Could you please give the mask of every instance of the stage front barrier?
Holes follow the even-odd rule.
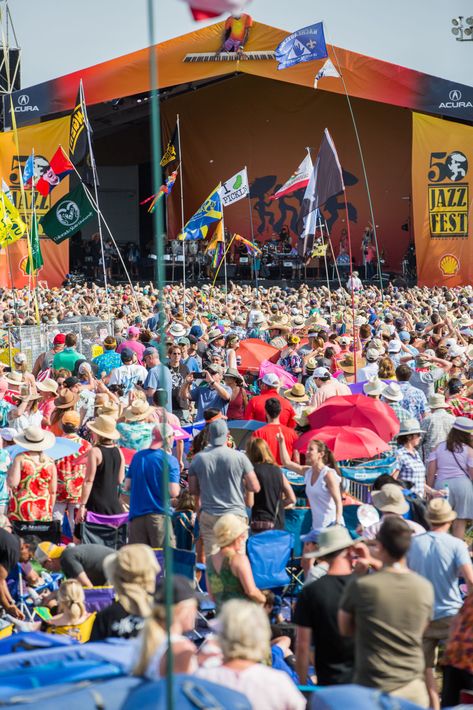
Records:
[[[112,320],[91,319],[86,321],[65,322],[57,324],[42,324],[38,326],[5,327],[0,330],[0,362],[10,365],[10,354],[13,358],[16,352],[22,352],[26,355],[29,369],[33,366],[35,361],[40,354],[51,349],[53,338],[58,333],[75,333],[78,341],[76,348],[88,361],[95,356],[98,347],[106,336],[113,333]]]

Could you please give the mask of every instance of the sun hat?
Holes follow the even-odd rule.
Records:
[[[5,378],[9,384],[16,385],[20,385],[23,383],[24,379],[23,374],[19,372],[15,371],[10,371],[12,372],[7,373],[5,377]]]
[[[41,564],[45,562],[49,559],[58,559],[62,556],[63,552],[67,549],[66,546],[60,546],[53,543],[49,541],[43,541],[38,544],[36,548],[34,556],[36,560]]]
[[[449,348],[448,358],[452,358],[459,357],[463,355],[465,351],[466,348],[462,347],[458,345],[455,345]]]
[[[404,436],[407,435],[420,433],[418,434],[426,433],[421,429],[419,421],[415,418],[409,418],[400,423],[400,430],[396,437]]]
[[[36,384],[37,389],[42,392],[48,392],[52,393],[57,394],[58,388],[57,382],[50,378],[48,378],[42,381],[38,381]]]
[[[41,429],[41,427],[33,426],[25,428],[21,434],[17,434],[13,439],[14,443],[29,451],[44,451],[54,446],[56,439],[55,435],[51,432]]]
[[[145,419],[150,413],[151,409],[150,405],[145,401],[141,399],[135,399],[124,411],[124,416],[126,420],[130,422],[137,421],[141,421]]]
[[[461,431],[468,433],[473,433],[473,420],[466,417],[460,417],[462,416],[456,418],[452,426],[453,429]]]
[[[157,355],[159,354],[157,349],[153,346],[148,346],[143,352],[143,358],[149,356],[153,355]]]
[[[403,392],[401,390],[400,386],[395,382],[390,382],[383,391],[382,397],[390,401],[399,402],[403,400],[404,396]]]
[[[120,435],[116,428],[116,422],[114,418],[108,415],[100,414],[92,421],[87,422],[86,425],[89,429],[98,435],[106,439],[116,440],[120,438]]]
[[[314,552],[305,553],[304,558],[309,559],[323,557],[332,553],[351,547],[354,543],[354,542],[345,526],[336,525],[322,529],[320,532],[318,541],[319,549]]]
[[[365,318],[361,316],[356,316],[354,320],[354,326],[357,327],[361,327],[361,326],[366,324],[366,322],[367,322]]]
[[[316,358],[310,358],[306,361],[305,366],[306,372],[314,372],[317,367],[317,363],[315,359]]]
[[[372,396],[381,395],[386,387],[383,381],[378,378],[379,377],[375,377],[368,381],[363,384],[363,393],[368,396]]]
[[[260,325],[264,324],[266,328],[266,319],[264,315],[261,311],[258,311],[253,314],[252,321],[253,325]],[[236,318],[235,321],[236,323]]]
[[[224,373],[223,377],[226,378],[232,378],[237,380],[240,384],[244,384],[245,381],[241,374],[236,369],[232,368],[227,368],[227,369]]]
[[[173,338],[177,338],[185,336],[187,333],[187,328],[185,328],[182,324],[182,323],[177,322],[173,322],[169,328],[168,329],[168,334],[172,336]]]
[[[111,554],[106,557],[103,562],[103,570],[108,581],[115,589],[116,595],[122,605],[128,613],[143,616],[149,615],[151,610],[151,594],[155,592],[156,576],[160,573],[161,568],[152,549],[148,545],[137,543],[125,545],[115,552],[111,550]]]
[[[208,339],[209,343],[211,343],[216,340],[219,339],[223,338],[224,336],[222,332],[219,328],[212,328],[208,333]]]
[[[290,323],[289,318],[285,313],[281,315],[276,315],[272,317],[268,324],[268,329],[277,329],[283,331],[289,331],[291,327]]]
[[[401,341],[407,343],[410,341],[411,337],[409,332],[404,330],[401,330],[399,333],[399,337]]]
[[[78,394],[66,389],[65,389],[54,401],[55,407],[58,409],[67,409],[73,407],[77,403],[78,399]]]
[[[391,353],[398,353],[402,350],[402,345],[400,340],[391,340],[388,344],[388,352]]]
[[[323,379],[330,378],[331,376],[330,371],[325,367],[317,367],[314,371],[313,375],[316,380],[318,378]]]
[[[288,389],[284,391],[284,397],[290,401],[301,402],[305,402],[309,401],[309,397],[306,392],[303,383],[295,383],[292,388]]]
[[[446,401],[445,396],[439,393],[435,393],[429,397],[428,401],[430,409],[436,409],[445,408],[448,406]]]
[[[372,491],[371,498],[374,506],[382,512],[389,512],[403,515],[409,511],[409,505],[399,485],[387,483],[378,491]]]
[[[227,441],[228,433],[228,428],[227,424],[225,420],[220,418],[211,422],[208,428],[209,443],[213,446],[222,446],[226,445]]]
[[[451,522],[457,518],[457,514],[452,508],[449,502],[444,498],[434,498],[428,503],[426,514],[427,521],[432,525],[442,525],[448,522]]]
[[[341,369],[345,372],[349,373],[355,373],[355,359],[352,353],[346,353],[343,359],[338,360],[338,364]],[[363,364],[363,359],[358,357],[356,359],[356,369],[360,369]]]
[[[222,366],[219,365],[214,363],[210,363],[207,367],[206,370],[212,374],[218,374],[223,375],[224,370]]]
[[[294,329],[300,329],[304,327],[305,321],[304,317],[302,315],[298,314],[292,318],[292,325]]]
[[[366,358],[367,362],[375,362],[379,359],[380,355],[380,353],[378,349],[374,347],[369,347],[366,352]]]
[[[80,413],[74,410],[70,410],[65,412],[61,419],[61,424],[69,424],[75,426],[73,427],[78,427],[80,423]]]
[[[242,518],[231,513],[227,513],[220,517],[216,522],[213,528],[213,533],[215,541],[218,547],[221,548],[228,546],[243,534],[247,532],[248,527],[246,522]]]
[[[280,386],[280,381],[278,377],[275,373],[269,372],[262,377],[261,382],[269,387],[273,387],[275,388]]]
[[[23,400],[33,400],[40,399],[41,395],[36,391],[31,391],[27,385],[21,385],[19,393],[15,394],[15,396]]]
[[[19,365],[23,364],[27,362],[27,357],[24,353],[20,352],[14,355],[13,359],[16,364]]]

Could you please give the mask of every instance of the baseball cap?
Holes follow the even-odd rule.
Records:
[[[399,337],[402,342],[409,342],[411,337],[408,331],[402,330],[399,333]]]
[[[277,375],[274,373],[269,372],[264,375],[262,379],[262,383],[270,387],[276,387],[280,385],[280,381]]]
[[[127,331],[128,335],[133,335],[135,336],[140,334],[140,330],[138,327],[134,326],[130,326]]]
[[[132,361],[134,355],[134,351],[129,348],[124,348],[121,352],[121,359],[123,363]]]
[[[388,343],[388,352],[395,353],[396,353],[400,352],[401,348],[401,342],[398,340],[393,340]]]
[[[63,424],[70,424],[76,427],[80,425],[80,415],[77,411],[73,410],[69,410],[64,413],[61,420]]]
[[[44,541],[39,543],[35,551],[35,558],[41,565],[49,559],[59,559],[62,555],[66,547],[57,545],[48,541]]]
[[[186,346],[190,345],[190,339],[184,336],[185,337],[182,337],[178,338],[177,343],[178,345],[182,345]]]
[[[206,370],[212,374],[218,374],[223,375],[224,370],[221,366],[217,364],[212,363],[207,366]]]
[[[57,345],[58,344],[65,344],[65,334],[61,333],[59,333],[55,335],[53,340],[53,344]]]
[[[223,419],[219,418],[214,421],[212,421],[208,428],[209,441],[212,446],[223,446],[227,444],[228,429],[227,422]]]
[[[174,605],[190,599],[203,599],[204,595],[196,591],[190,580],[182,575],[172,575],[172,599],[171,603]],[[165,603],[166,596],[165,589],[165,583],[163,579],[157,586],[154,598],[154,603],[161,605]]]
[[[316,368],[313,374],[314,378],[323,378],[330,377],[330,373],[328,369],[324,367],[319,367],[317,368]]]
[[[158,354],[158,350],[154,347],[152,346],[148,346],[143,352],[143,358],[149,356]]]
[[[379,359],[380,355],[380,352],[375,348],[368,348],[367,352],[366,353],[366,360],[370,362],[373,362]]]
[[[203,334],[203,330],[201,326],[197,325],[193,325],[189,331],[189,335],[191,335],[197,338],[201,338]]]
[[[4,439],[6,441],[13,441],[13,437],[17,436],[18,432],[14,428],[10,427],[5,427],[0,429],[0,438]]]

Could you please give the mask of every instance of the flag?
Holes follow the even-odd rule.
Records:
[[[328,244],[315,244],[311,254],[312,257],[321,257],[325,256],[326,253],[328,248]]]
[[[224,240],[223,225],[222,220],[220,220],[217,225],[212,236],[209,240],[205,248],[205,252],[207,253],[217,248],[220,243],[224,244]]]
[[[247,247],[248,253],[252,254],[253,255],[260,254],[263,252],[262,251],[257,245],[237,234],[235,234],[234,237],[235,241],[237,241],[243,244]]]
[[[148,212],[152,213],[156,207],[158,201],[163,195],[167,197],[171,192],[177,177],[178,171],[176,168],[166,179],[165,183],[161,186],[157,194],[151,196],[140,202],[140,206],[151,202],[150,206],[148,208]]]
[[[55,153],[50,162],[48,170],[41,176],[36,185],[38,192],[46,198],[54,188],[54,187],[60,183],[62,179],[75,170],[73,165],[64,152],[61,146],[60,146]]]
[[[224,208],[238,201],[245,197],[249,194],[249,188],[247,171],[246,167],[224,182],[221,187],[220,193]]]
[[[313,166],[309,151],[306,156],[296,170],[287,181],[274,195],[270,196],[270,199],[273,200],[284,196],[284,195],[292,193],[301,188],[307,187],[313,167]]]
[[[86,106],[84,99],[82,82],[81,80],[79,87],[73,111],[70,118],[69,151],[70,159],[76,164],[80,164],[85,158],[88,153],[88,139],[87,130],[91,128],[88,122]]]
[[[278,46],[275,51],[275,58],[279,62],[278,67],[279,71],[300,63],[328,57],[324,34],[323,23],[320,22],[313,25],[298,30],[284,39]]]
[[[44,263],[40,246],[40,240],[38,230],[38,226],[35,209],[33,210],[30,234],[30,242],[31,260],[29,254],[25,264],[25,273],[29,275],[33,274],[41,268]]]
[[[302,204],[301,214],[301,218],[304,234],[314,233],[307,231],[313,224],[314,218],[314,214],[318,208],[323,206],[329,198],[344,190],[344,186],[342,170],[338,157],[336,149],[328,129],[325,129],[324,134],[311,176],[310,180],[305,192]]]
[[[205,20],[216,17],[227,12],[232,12],[241,11],[243,7],[247,4],[248,0],[182,0],[187,3],[192,13],[194,20],[198,21]]]
[[[58,201],[53,206],[41,219],[40,223],[46,236],[50,238],[57,244],[70,237],[78,231],[94,217],[96,212],[89,199],[82,184],[79,184],[76,188]]]
[[[222,218],[222,206],[220,194],[220,183],[213,191],[195,214],[190,219],[184,227],[182,232],[179,236],[179,240],[198,240],[206,237],[208,230],[208,225]]]
[[[321,78],[328,77],[341,78],[339,73],[330,59],[327,59],[326,61],[315,77],[314,84],[314,88],[317,88],[318,82]]]
[[[20,239],[26,233],[26,224],[21,218],[17,209],[3,192],[0,201],[0,248],[4,248]]]
[[[179,148],[178,123],[177,122],[174,131],[169,141],[166,149],[160,162],[160,166],[164,167],[169,164],[169,163],[180,159]]]
[[[13,196],[9,186],[8,185],[2,177],[2,185],[1,190],[11,202],[13,200]]]
[[[23,183],[25,187],[31,184],[34,178],[34,154],[32,153],[28,158],[25,164],[23,172]]]

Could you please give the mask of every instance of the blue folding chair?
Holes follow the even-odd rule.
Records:
[[[247,544],[247,552],[251,565],[256,586],[260,589],[273,589],[286,587],[292,581],[286,569],[293,547],[293,535],[283,530],[268,530],[249,537]]]

